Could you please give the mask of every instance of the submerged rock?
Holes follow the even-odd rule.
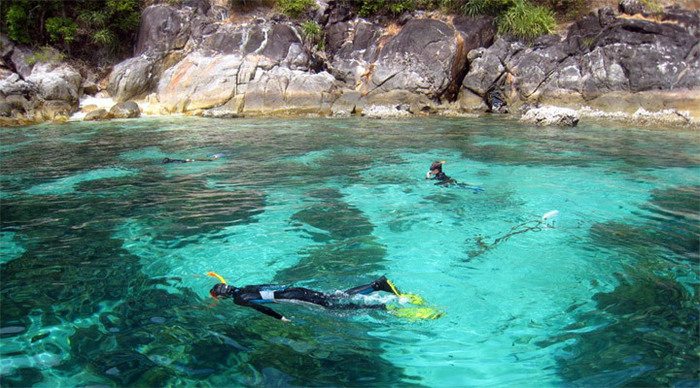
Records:
[[[83,117],[83,121],[97,121],[106,120],[110,118],[109,112],[105,109],[95,109],[86,114],[84,118]]]
[[[109,116],[113,118],[136,118],[140,116],[140,111],[139,107],[137,103],[133,101],[128,101],[126,102],[121,102],[115,105],[111,108],[109,112]]]

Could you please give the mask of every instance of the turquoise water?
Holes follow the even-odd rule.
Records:
[[[216,120],[179,118],[1,129],[0,134],[0,273],[2,300],[0,319],[0,383],[4,386],[185,385],[208,386],[562,386],[697,386],[699,381],[700,137],[693,132],[613,128],[590,124],[571,129],[541,129],[493,119],[339,120]],[[207,291],[216,281],[204,274],[212,269],[238,285],[268,283],[293,284],[331,292],[364,283],[386,273],[403,291],[419,294],[446,315],[436,320],[412,321],[375,310],[342,312],[278,304],[274,308],[294,321],[286,324],[230,302],[212,303]],[[423,178],[431,161],[446,160],[445,172],[458,181],[481,187],[483,191],[435,186]],[[202,158],[217,152],[226,156],[213,162],[161,165],[162,158]],[[387,295],[373,295],[368,302],[402,303]],[[546,222],[538,222],[551,209],[560,213]]]

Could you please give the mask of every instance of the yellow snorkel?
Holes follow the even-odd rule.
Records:
[[[215,272],[211,271],[207,272],[207,275],[211,277],[217,278],[221,283],[226,284],[227,284],[226,280],[220,275]]]
[[[401,299],[405,299],[410,303],[416,305],[421,305],[425,304],[425,300],[420,296],[416,294],[403,294],[399,292],[395,285],[391,281],[387,279],[387,283],[391,289],[394,294]]]

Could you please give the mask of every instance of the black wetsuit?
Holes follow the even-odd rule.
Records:
[[[167,157],[162,160],[162,164],[179,163],[186,163],[191,161],[193,160],[183,159],[175,159],[167,158]]]
[[[439,181],[434,184],[436,185],[446,187],[450,186],[457,187],[464,189],[468,189],[472,190],[474,194],[482,192],[483,188],[459,182],[453,179],[440,170],[437,174],[434,175],[431,179]]]
[[[186,163],[198,161],[213,161],[217,159],[218,158],[210,158],[202,159],[204,158],[186,159],[175,159],[167,158],[167,157],[162,160],[162,164],[179,163]]]
[[[383,277],[372,283],[352,288],[337,295],[328,294],[301,287],[289,287],[278,285],[250,285],[239,288],[220,284],[211,289],[213,293],[232,298],[235,303],[242,306],[250,307],[260,312],[277,319],[282,319],[283,315],[264,305],[276,302],[305,302],[331,309],[386,309],[385,304],[357,304],[347,300],[348,296],[359,294],[368,294],[372,292],[382,290],[392,292],[386,285],[386,279]]]
[[[456,181],[448,176],[444,173],[444,172],[440,171],[431,179],[437,180],[439,181],[435,183],[435,185],[446,186],[448,185],[457,183]]]

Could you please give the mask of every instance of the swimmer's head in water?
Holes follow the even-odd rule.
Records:
[[[226,284],[222,283],[217,283],[210,291],[210,295],[214,298],[216,299],[228,297],[228,293],[231,289],[232,287]]]
[[[432,163],[430,167],[430,171],[438,170],[438,172],[441,172],[442,170],[442,165],[446,162],[444,161],[436,161]]]

